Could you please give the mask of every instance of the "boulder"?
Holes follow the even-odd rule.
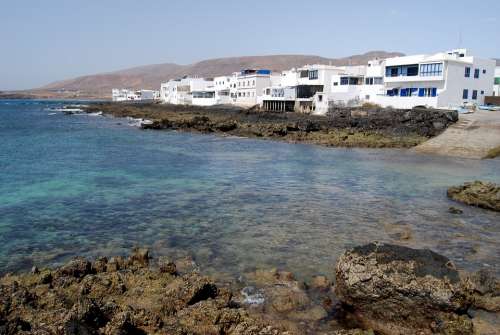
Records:
[[[453,200],[464,203],[468,205],[496,211],[500,211],[500,185],[492,183],[477,181],[464,183],[463,185],[451,187],[447,190],[447,196]]]
[[[158,259],[158,263],[159,269],[161,273],[167,273],[172,275],[176,275],[177,273],[177,268],[175,263],[170,259],[166,257],[163,256]]]
[[[64,324],[64,328],[65,334],[95,334],[99,328],[104,326],[107,322],[106,318],[99,305],[97,302],[91,299],[84,298],[78,301],[72,308],[66,317],[66,320]]]
[[[466,280],[469,286],[471,297],[472,305],[477,308],[492,312],[500,312],[500,280],[498,280],[490,270],[483,269],[467,276]]]
[[[149,264],[150,255],[149,254],[149,249],[145,248],[134,248],[129,258],[130,263],[136,265],[142,266],[143,267],[147,267]]]
[[[58,269],[56,273],[56,277],[67,277],[82,278],[86,275],[92,273],[92,266],[89,261],[82,257],[76,257],[65,265]]]
[[[354,318],[361,328],[374,330],[382,334],[472,334],[472,323],[465,313],[470,303],[467,292],[463,286],[456,269],[449,259],[426,249],[419,250],[395,245],[372,243],[345,252],[337,262],[335,291],[339,299],[352,313]]]
[[[186,307],[211,298],[213,299],[217,297],[219,292],[214,282],[207,277],[201,276],[194,274],[189,274],[175,279],[167,286],[163,296],[163,301],[164,303],[163,310],[165,314],[169,315]]]
[[[105,257],[98,257],[92,264],[92,269],[94,273],[98,273],[105,272],[107,267],[108,259]]]

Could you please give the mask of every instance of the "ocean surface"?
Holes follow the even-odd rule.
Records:
[[[52,109],[64,106],[64,101],[0,101],[0,273],[28,269],[32,266],[58,265],[77,255],[88,256],[126,254],[134,246],[149,246],[153,255],[190,256],[208,273],[234,276],[259,268],[278,268],[293,271],[302,279],[317,274],[333,275],[335,261],[346,248],[376,240],[432,249],[449,257],[461,268],[469,270],[488,267],[500,273],[500,213],[460,205],[447,199],[446,187],[477,179],[500,183],[500,159],[479,161],[422,155],[403,150],[338,149],[269,141],[163,131],[143,131],[132,125],[130,120],[88,115],[65,115]],[[464,210],[463,215],[449,214],[450,205]]]

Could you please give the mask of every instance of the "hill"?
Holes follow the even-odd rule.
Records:
[[[152,89],[159,89],[161,82],[187,75],[207,77],[228,74],[238,71],[244,68],[264,68],[276,71],[280,71],[309,64],[354,65],[365,64],[369,59],[395,57],[403,54],[396,52],[372,51],[364,54],[335,59],[311,55],[278,55],[237,57],[210,59],[187,65],[181,65],[169,63],[141,66],[108,73],[89,75],[52,83],[37,89],[30,90],[26,93],[44,97],[49,96],[79,97],[110,98],[111,88]]]

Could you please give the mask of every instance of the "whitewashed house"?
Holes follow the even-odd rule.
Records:
[[[178,104],[193,104],[193,91],[201,92],[207,89],[211,84],[213,87],[212,81],[201,78],[186,77],[179,79],[171,80],[165,83],[161,83],[160,94],[161,100],[163,103]],[[197,94],[197,98],[201,96]]]
[[[273,85],[265,88],[262,100],[262,105],[265,110],[286,111],[296,111],[308,113],[316,113],[316,107],[320,105],[327,104],[326,96],[331,90],[333,76],[342,72],[344,68],[335,66],[315,64],[317,65],[307,65],[300,68],[283,71],[279,79],[275,81]]]
[[[215,77],[213,81],[214,81],[215,97],[216,104],[232,104],[231,93],[231,86],[233,82],[236,83],[236,80],[232,81],[232,76],[218,76],[220,77]],[[236,92],[236,89],[233,91]]]
[[[263,69],[258,70],[252,69],[244,69],[236,76],[236,96],[234,103],[241,106],[253,106],[258,104],[261,100],[265,88],[270,86],[272,81],[271,71]]]
[[[201,106],[211,106],[217,104],[216,96],[216,92],[213,80],[209,79],[204,79],[200,80],[190,80],[190,92],[192,97],[191,104]]]
[[[333,76],[332,81],[331,92],[326,91],[323,103],[315,101],[315,112],[321,114],[330,106],[340,105],[353,106],[368,102],[387,107],[409,109],[418,106],[425,106],[434,108],[453,109],[472,104],[479,105],[484,104],[484,98],[491,90],[494,73],[494,61],[475,57],[468,54],[465,48],[451,51],[429,55],[419,55],[398,57],[381,60],[370,61],[366,66],[355,67],[349,66],[344,68],[344,72]]]
[[[152,90],[140,90],[118,89],[112,89],[112,101],[118,102],[129,101],[151,101],[156,100],[159,96],[159,92]]]
[[[493,96],[500,96],[500,66],[497,66],[495,70],[495,74],[493,92]]]
[[[371,101],[386,107],[391,106],[397,108],[411,108],[417,106],[426,106],[436,108],[453,109],[465,105],[474,104],[479,105],[484,104],[484,98],[490,92],[494,77],[495,61],[488,59],[484,59],[469,55],[466,49],[459,49],[451,51],[429,55],[420,55],[390,58],[385,60],[384,86],[385,93],[381,95],[376,95]]]

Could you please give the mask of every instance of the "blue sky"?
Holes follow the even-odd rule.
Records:
[[[287,54],[313,54],[328,57],[340,57],[372,50],[400,51],[408,54],[440,51],[459,46],[459,31],[462,32],[462,46],[467,47],[479,56],[500,58],[500,0],[463,1],[425,0],[410,2],[378,0],[320,1],[308,0],[297,1],[265,0],[239,1],[235,0],[131,1],[126,0],[116,1],[19,0],[13,1],[1,0],[0,5],[0,90],[33,88],[52,81],[146,64],[171,62],[186,64],[209,58],[250,55]]]

